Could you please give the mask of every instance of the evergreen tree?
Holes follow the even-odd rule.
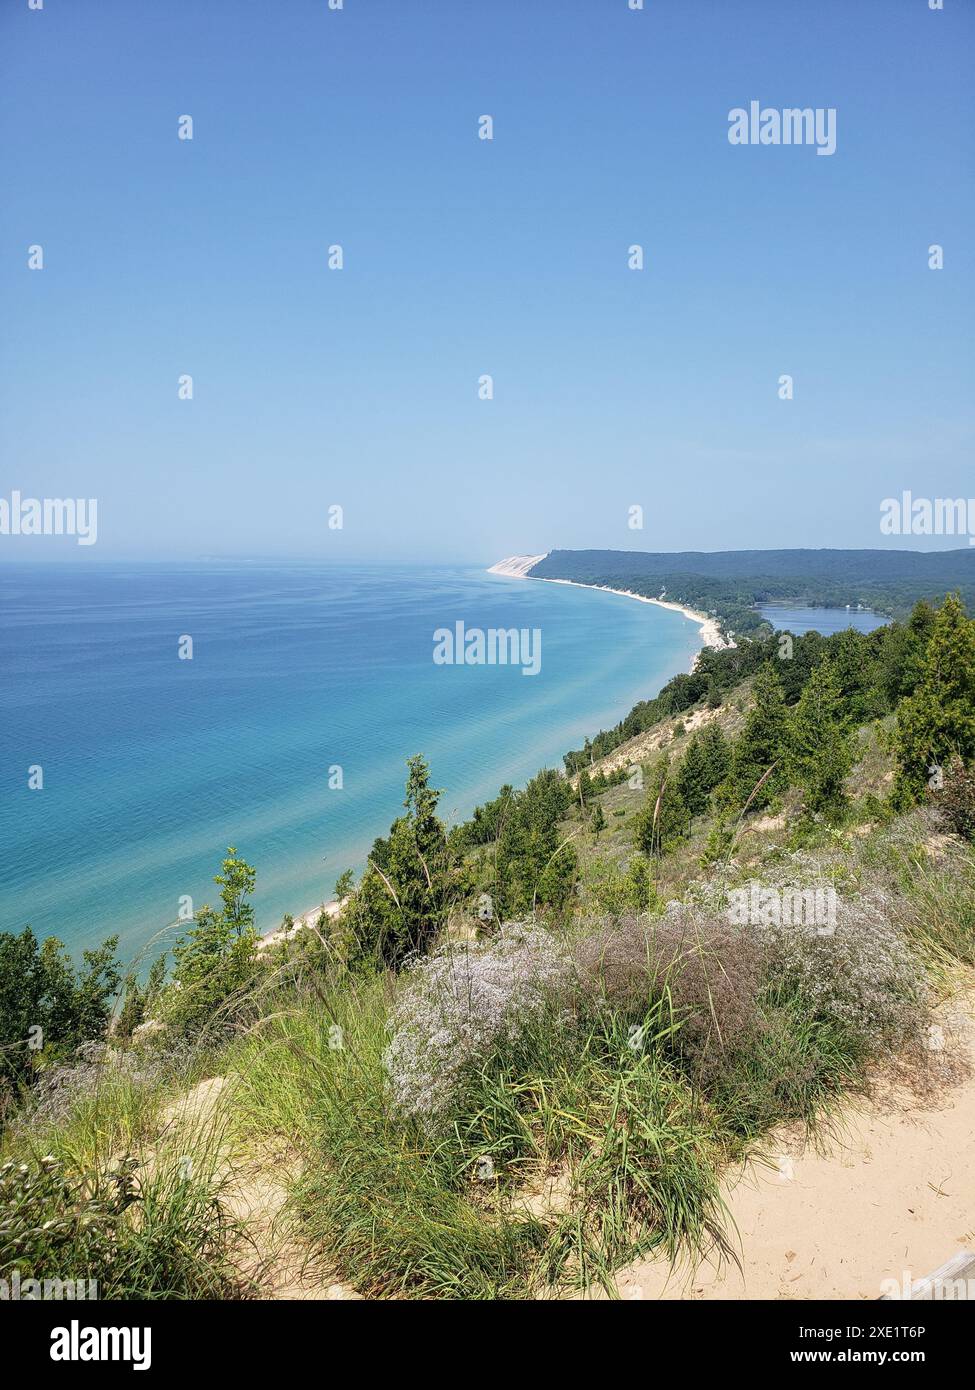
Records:
[[[499,910],[505,917],[531,912],[537,906],[562,906],[571,893],[577,869],[577,855],[560,831],[560,821],[566,816],[573,794],[568,782],[552,769],[545,769],[530,781],[524,790],[516,795],[511,812],[502,829],[495,850],[496,878],[494,888]]]
[[[812,672],[792,713],[790,747],[787,761],[790,779],[803,789],[806,803],[810,810],[820,812],[836,807],[844,800],[843,783],[855,759],[855,747],[852,727],[844,714],[842,695],[834,661],[827,657]]]
[[[901,699],[914,693],[922,678],[924,659],[937,614],[931,605],[922,600],[915,605],[907,624],[896,623],[882,630],[883,640],[877,671],[878,684],[886,699],[887,707],[893,711]]]
[[[788,746],[788,718],[778,673],[769,663],[759,670],[754,683],[754,703],[746,718],[744,726],[732,749],[729,792],[732,798],[743,806],[751,796],[750,809],[759,809],[767,805],[786,785],[786,774],[783,762]],[[763,777],[762,786],[755,790]]]
[[[594,836],[595,841],[598,842],[600,832],[605,829],[607,823],[604,811],[601,803],[597,803],[593,810],[590,823]]]
[[[843,716],[857,727],[875,717],[881,712],[877,689],[877,675],[870,637],[849,628],[827,639],[826,649],[833,666],[834,679],[837,687]]]
[[[955,755],[968,767],[975,758],[975,622],[967,618],[963,605],[956,595],[947,596],[936,617],[921,668],[921,680],[914,694],[902,701],[898,710],[896,743],[899,765],[897,796],[903,804],[919,799],[937,769],[947,767]]]
[[[452,860],[445,829],[435,812],[442,792],[429,786],[429,766],[421,756],[409,758],[404,814],[392,824],[388,838],[375,840],[365,875],[342,915],[342,930],[351,936],[350,955],[356,959],[367,959],[397,968],[411,955],[427,950],[445,923],[449,904]]]
[[[144,985],[140,984],[136,975],[130,972],[123,981],[123,1002],[118,1014],[116,1026],[118,1035],[129,1038],[138,1026],[153,1016],[153,1011],[162,993],[166,974],[166,956],[162,955],[153,962]]]
[[[792,636],[790,648],[783,648],[777,640],[776,653],[776,669],[782,683],[784,699],[787,705],[795,704],[812,671],[822,658],[827,640],[819,632],[811,631],[798,636]],[[791,655],[782,657],[783,650],[791,651]],[[776,634],[776,639],[780,639],[783,634]]]
[[[692,737],[677,772],[677,789],[690,818],[703,814],[708,805],[711,788],[708,779],[708,758],[701,734],[695,733]]]
[[[680,791],[679,778],[673,774],[667,756],[663,755],[649,770],[644,803],[634,821],[634,837],[637,848],[647,856],[665,853],[687,833],[691,818]]]
[[[730,749],[721,727],[716,721],[712,721],[702,732],[701,741],[705,759],[705,778],[709,793],[713,791],[726,779],[730,764]]]

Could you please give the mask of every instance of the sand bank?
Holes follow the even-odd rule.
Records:
[[[680,603],[658,598],[652,598],[634,592],[605,585],[588,584],[572,580],[531,575],[530,570],[547,556],[511,556],[490,567],[487,572],[513,578],[521,578],[598,590],[626,597],[678,612],[699,625],[703,647],[718,648],[732,647],[736,644],[723,636],[716,619]]]
[[[772,1160],[771,1167],[751,1162],[722,1192],[739,1237],[742,1268],[706,1262],[697,1268],[672,1271],[665,1260],[638,1261],[618,1274],[618,1286],[623,1299],[806,1299],[873,1300],[890,1291],[887,1280],[905,1289],[949,1260],[959,1249],[975,1247],[975,1082],[970,1078],[930,1108],[909,1106],[890,1114],[874,1105],[846,1112],[844,1130],[824,1154],[788,1132],[763,1143]]]
[[[294,919],[293,925],[289,928],[282,926],[273,929],[262,936],[256,945],[259,952],[283,941],[292,940],[301,928],[314,927],[323,911],[327,917],[332,918],[338,915],[345,900],[335,900],[313,907]]]

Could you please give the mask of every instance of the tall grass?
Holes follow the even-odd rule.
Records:
[[[0,1259],[0,1276],[17,1267],[23,1277],[97,1279],[99,1299],[191,1299],[244,1297],[253,1291],[249,1280],[239,1275],[237,1253],[249,1243],[243,1223],[233,1217],[226,1197],[231,1178],[223,1114],[218,1108],[166,1118],[165,1106],[175,1105],[214,1064],[212,1048],[204,1040],[171,1053],[121,1054],[108,1049],[99,1061],[63,1069],[58,1087],[39,1085],[1,1139],[0,1155],[17,1180],[0,1203],[0,1223],[9,1240]],[[52,1245],[50,1232],[71,1234]],[[40,1181],[48,1171],[57,1175],[57,1181]],[[89,1225],[99,1240],[87,1240]]]
[[[601,1282],[610,1288],[613,1269],[641,1252],[688,1247],[729,1250],[718,1186],[719,1149],[708,1114],[652,1035],[637,1053],[626,1025],[603,1018],[571,1018],[554,1009],[469,1070],[435,1132],[393,1110],[383,1057],[388,1044],[388,985],[376,979],[324,988],[298,1011],[285,1011],[237,1052],[234,1102],[243,1128],[285,1129],[299,1140],[304,1172],[294,1195],[306,1237],[323,1249],[340,1276],[367,1294],[390,1297],[512,1298]],[[571,1211],[534,1212],[520,1198],[560,1168],[566,1171]]]

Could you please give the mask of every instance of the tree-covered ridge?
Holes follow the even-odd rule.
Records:
[[[741,639],[736,647],[723,649],[703,648],[692,672],[675,675],[653,699],[639,702],[615,728],[599,732],[579,749],[568,752],[564,758],[567,773],[575,774],[665,718],[682,713],[703,700],[715,708],[730,691],[769,662],[775,665],[786,703],[794,704],[813,669],[829,653],[837,658],[839,679],[849,688],[863,683],[861,667],[864,662],[872,674],[872,693],[861,698],[857,711],[862,720],[892,711],[900,698],[912,691],[919,676],[922,653],[937,610],[921,600],[906,622],[897,622],[864,635],[851,629],[826,637],[814,631],[798,636],[780,632]]]
[[[662,596],[717,616],[726,630],[739,634],[757,633],[764,623],[754,606],[768,601],[824,607],[864,606],[890,617],[906,617],[917,600],[937,603],[946,591],[957,591],[970,609],[975,607],[975,548],[937,552],[897,550],[790,550],[662,553],[596,550],[551,552],[529,572],[532,578],[557,578],[624,589],[652,598]]]

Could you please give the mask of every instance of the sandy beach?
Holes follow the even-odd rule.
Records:
[[[261,951],[286,940],[292,940],[299,931],[307,927],[314,927],[323,911],[330,919],[337,916],[345,900],[333,900],[309,909],[299,916],[295,916],[293,924],[290,928],[279,926],[262,935],[257,944],[257,950]]]
[[[599,590],[678,612],[699,625],[703,646],[718,649],[734,646],[734,642],[723,637],[716,619],[677,602],[650,597],[630,591],[605,585],[587,584],[571,580],[533,575],[527,571],[546,556],[514,556],[501,561],[489,568],[488,572],[512,578],[533,579],[537,581]]]

